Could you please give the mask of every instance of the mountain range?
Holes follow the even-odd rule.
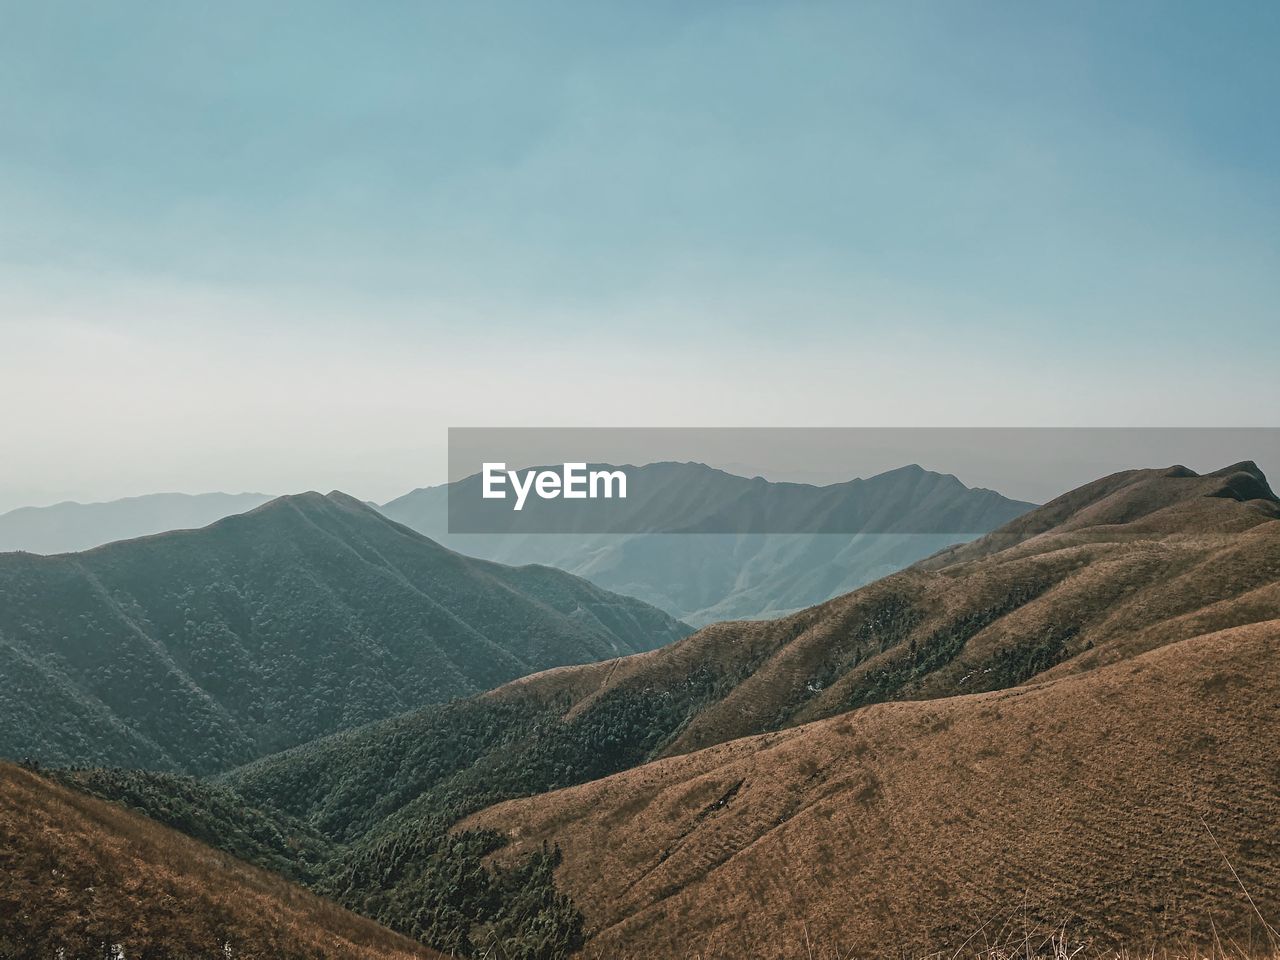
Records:
[[[22,553],[0,554],[0,670],[7,680],[0,692],[0,755],[67,764],[104,764],[206,773],[417,706],[476,693],[538,669],[650,649],[684,636],[688,628],[654,608],[547,567],[514,568],[460,556],[337,492],[286,497],[205,527],[110,544],[87,552],[45,557]]]
[[[489,529],[496,516],[471,517],[465,507],[479,477],[414,491],[379,508],[384,514],[461,552],[509,564],[540,563],[561,568],[610,589],[645,600],[684,621],[699,626],[722,620],[776,617],[844,593],[896,571],[947,546],[985,534],[1034,506],[984,489],[970,489],[955,477],[911,465],[868,478],[821,486],[742,477],[701,464],[663,462],[627,469],[633,489],[645,494],[627,502],[599,501],[614,530],[645,530],[653,526],[682,532],[594,532],[599,514],[573,506],[586,531],[564,524],[562,533],[524,532],[519,514],[503,513],[513,528],[495,533],[450,533],[451,528]],[[553,509],[557,504],[528,502],[526,511]],[[457,498],[450,516],[450,496]]]
[[[570,943],[580,923],[587,956],[802,956],[808,935],[839,955],[955,948],[1004,916],[1042,932],[1064,924],[1099,943],[1207,942],[1207,918],[1236,937],[1260,932],[1210,833],[1267,916],[1280,908],[1280,860],[1272,831],[1280,790],[1280,767],[1258,746],[1280,736],[1273,662],[1280,601],[1280,506],[1256,467],[1242,463],[1202,477],[1179,468],[1122,473],[1072,492],[986,536],[844,596],[774,622],[714,624],[671,646],[611,661],[543,671],[470,700],[429,708],[306,744],[227,773],[218,782],[248,809],[266,809],[308,825],[333,849],[319,889],[353,909],[448,951],[476,952],[471,933],[496,880],[482,881],[427,924],[407,919],[451,889],[449,876],[489,877],[494,869],[545,877],[514,896],[546,898],[547,856],[555,862],[556,897],[567,894],[582,919],[561,911],[537,921]],[[157,783],[138,805],[163,818],[167,786]]]
[[[1101,946],[1268,936],[1264,920],[1280,911],[1280,852],[1273,826],[1280,811],[1280,765],[1258,749],[1280,736],[1280,618],[1280,506],[1259,471],[1246,462],[1200,478],[1184,468],[1121,474],[1081,488],[987,537],[800,616],[755,629],[713,627],[669,649],[594,668],[561,670],[516,682],[491,696],[567,704],[564,723],[582,723],[622,691],[678,690],[690,665],[729,661],[751,665],[728,687],[691,701],[689,716],[650,752],[651,762],[589,784],[492,807],[464,822],[466,828],[499,830],[512,839],[509,857],[551,842],[564,852],[559,881],[586,916],[596,956],[623,949],[650,956],[785,957],[814,942],[851,954],[924,954],[980,934],[1042,936],[1065,927]]]
[[[377,508],[381,513],[463,554],[511,565],[540,564],[565,570],[612,591],[633,596],[695,626],[731,619],[757,619],[781,616],[844,593],[903,568],[947,546],[984,534],[1033,507],[989,490],[968,488],[956,478],[911,465],[868,478],[821,486],[742,477],[698,463],[663,463],[630,468],[634,486],[651,491],[650,496],[596,506],[617,529],[639,529],[658,520],[681,533],[528,533],[515,529],[493,534],[450,534],[448,495],[477,486],[478,478],[416,490]],[[97,504],[66,503],[44,508],[22,508],[0,516],[0,549],[49,554],[85,550],[111,542],[170,530],[196,528],[256,507],[270,499],[260,494],[156,494]],[[707,533],[702,530],[766,529],[774,532]],[[573,514],[600,521],[601,515],[575,506]],[[528,515],[549,505],[529,502]]]
[[[175,530],[200,528],[224,517],[254,509],[273,498],[259,493],[228,494],[224,493],[197,494],[159,493],[89,504],[66,502],[44,507],[23,507],[0,514],[0,552],[23,551],[46,555],[87,550],[111,542]]]
[[[119,770],[62,771],[59,784],[117,802],[258,865],[272,867],[356,912],[451,955],[513,957],[765,957],[1083,953],[1140,948],[1213,949],[1214,943],[1265,944],[1280,907],[1280,768],[1268,746],[1280,739],[1280,503],[1255,465],[1243,462],[1200,477],[1182,466],[1105,477],[854,592],[772,621],[717,623],[669,645],[600,662],[549,668],[472,697],[425,707],[309,741],[205,779]]]

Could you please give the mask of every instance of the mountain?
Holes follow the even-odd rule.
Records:
[[[251,867],[139,815],[73,791],[28,770],[0,762],[0,959],[19,960],[34,957],[231,957],[252,960],[369,960],[440,957],[436,953],[264,871]]]
[[[1199,817],[1203,815],[1264,906],[1280,904],[1280,853],[1266,827],[1278,810],[1280,768],[1264,748],[1280,731],[1274,706],[1280,588],[1280,504],[1255,466],[1246,462],[1200,477],[1182,467],[1121,473],[1067,494],[981,538],[837,599],[775,621],[716,624],[668,647],[607,662],[547,670],[469,700],[425,709],[295,748],[228,773],[220,782],[250,803],[299,819],[343,847],[324,888],[350,907],[406,931],[404,905],[431,897],[444,876],[477,871],[476,849],[521,857],[557,850],[559,886],[585,915],[588,956],[802,956],[797,923],[824,932],[824,951],[955,950],[1025,900],[1038,922],[1069,922],[1099,943],[1204,942],[1206,915],[1238,932],[1251,922]],[[896,887],[887,879],[899,868],[923,887]],[[452,922],[451,945],[469,924],[463,908]],[[898,916],[919,920],[919,934],[895,927]]]
[[[0,742],[0,755],[56,763],[116,765],[203,773],[215,771],[336,731],[427,704],[473,694],[535,670],[652,649],[689,631],[654,608],[547,567],[512,568],[460,556],[336,492],[285,497],[195,531],[172,532],[65,555],[0,554]]]
[[[738,476],[697,463],[657,463],[629,469],[632,487],[648,494],[631,501],[607,501],[612,529],[643,529],[657,521],[681,533],[522,532],[449,534],[449,496],[462,497],[480,482],[475,477],[452,484],[416,490],[379,508],[386,515],[465,554],[507,563],[538,563],[558,567],[609,589],[638,597],[691,624],[781,616],[854,589],[903,568],[947,546],[988,532],[1033,507],[988,490],[970,489],[953,476],[934,473],[913,465],[870,477],[827,486],[774,482]],[[600,518],[575,504],[574,515],[589,524]],[[785,532],[706,533],[697,531],[730,529],[789,531]],[[455,502],[455,521],[468,519]],[[529,501],[526,511],[550,506]]]
[[[254,509],[272,498],[256,493],[231,494],[215,493],[195,495],[163,493],[90,504],[67,502],[45,507],[24,507],[0,514],[0,552],[18,550],[45,555],[81,551],[115,541],[140,537],[170,530],[199,528],[222,518]]]

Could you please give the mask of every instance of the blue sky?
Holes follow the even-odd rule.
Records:
[[[1280,390],[1280,123],[1280,6],[1267,3],[471,3],[0,4],[0,402],[23,415],[0,422],[0,505],[173,490],[343,488],[378,500],[443,476],[443,428],[462,424],[1272,425]]]

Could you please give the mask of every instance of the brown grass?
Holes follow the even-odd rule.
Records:
[[[430,957],[439,955],[282,880],[126,810],[64,788],[25,769],[0,762],[0,958],[102,957],[111,944],[120,944],[126,958],[215,958],[219,960],[319,960]]]
[[[491,808],[469,822],[511,832],[514,855],[552,841],[565,851],[559,879],[586,914],[593,934],[587,957],[793,958],[820,944],[830,957],[990,955],[1017,947],[996,931],[1064,929],[1095,958],[1126,950],[1149,955],[1269,956],[1277,952],[1262,918],[1280,917],[1280,771],[1280,619],[1170,644],[1129,661],[1034,686],[934,701],[893,703],[652,763],[601,781]],[[742,784],[728,803],[709,809],[738,781]],[[1053,946],[1042,938],[1036,956]]]
[[[1056,628],[1073,628],[1065,659],[1048,676],[1077,673],[1126,659],[1165,644],[1275,617],[1280,610],[1280,510],[1271,500],[1242,501],[1216,496],[1238,471],[1198,477],[1175,470],[1134,471],[1092,483],[980,540],[834,600],[776,621],[714,624],[669,647],[609,662],[547,671],[506,685],[487,696],[569,704],[566,716],[572,719],[613,688],[662,689],[683,687],[691,671],[707,664],[752,664],[751,674],[722,699],[697,713],[665,753],[676,755],[772,729],[781,715],[792,725],[843,713],[850,691],[865,677],[971,613],[996,605],[1015,585],[1032,581],[1051,584],[1042,594],[978,632],[952,662],[914,683],[902,696],[924,700],[971,692],[1000,650],[1026,647]],[[893,646],[834,677],[817,696],[806,692],[829,658],[890,598],[906,603],[917,618],[913,630]]]
[[[1013,927],[997,932],[1003,936],[988,934],[962,950],[900,957],[900,960],[1280,960],[1280,950],[1274,947],[1259,947],[1217,943],[1207,948],[1162,946],[1139,949],[1099,950],[1072,937],[1064,926],[1037,930],[1020,931]],[[852,951],[824,945],[805,938],[788,960],[860,960]],[[628,953],[595,953],[588,950],[585,955],[592,960],[648,960],[648,955]],[[704,960],[700,954],[691,954],[679,960]]]

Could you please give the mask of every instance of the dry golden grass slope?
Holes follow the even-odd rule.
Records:
[[[700,708],[664,753],[673,755],[741,737],[827,717],[880,700],[925,699],[994,689],[1116,662],[1168,642],[1280,616],[1280,506],[1257,467],[1246,462],[1200,477],[1183,467],[1126,472],[1094,482],[1025,515],[995,533],[846,595],[777,621],[714,624],[671,646],[633,657],[536,674],[497,689],[490,696],[568,702],[570,719],[616,689],[679,691],[694,670],[711,667],[725,675],[715,701]]]
[[[510,832],[514,855],[552,841],[565,851],[558,879],[588,917],[592,936],[585,954],[603,958],[805,958],[812,945],[841,956],[949,954],[979,947],[996,933],[1065,923],[1070,938],[1091,939],[1096,947],[1186,944],[1267,944],[1260,916],[1275,922],[1280,910],[1280,619],[1174,642],[1128,661],[1030,686],[924,702],[887,703],[779,732],[739,740],[651,763],[600,781],[491,808],[467,822]]]
[[[130,960],[215,958],[219,960],[362,960],[437,957],[441,956],[297,887],[129,811],[62,787],[25,769],[0,762],[0,959],[104,957],[115,943]]]

